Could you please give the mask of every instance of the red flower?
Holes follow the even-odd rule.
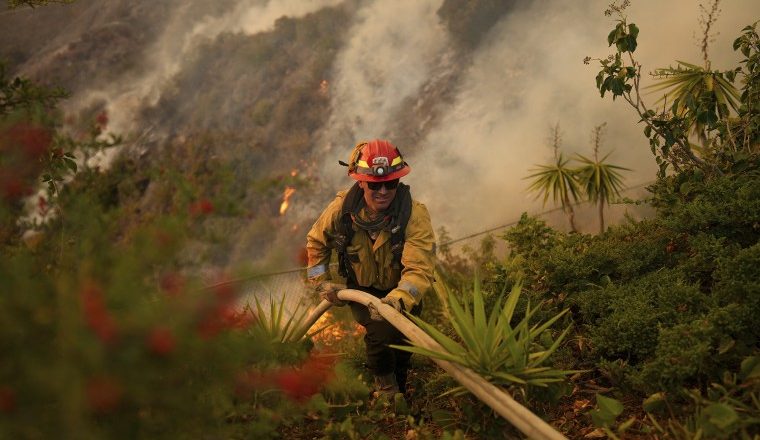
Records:
[[[237,308],[228,308],[225,312],[224,320],[227,328],[232,329],[239,329],[241,330],[249,328],[255,321],[256,317],[250,309],[241,310],[237,310]]]
[[[7,386],[0,386],[0,413],[9,413],[15,410],[16,406],[16,393],[11,387]]]
[[[106,413],[111,412],[117,408],[122,400],[123,392],[122,387],[116,379],[108,376],[97,376],[89,379],[85,386],[85,394],[89,408],[96,413]]]
[[[114,319],[107,309],[104,302],[102,289],[96,284],[92,282],[86,282],[80,294],[80,297],[86,322],[90,328],[104,344],[112,344],[117,338],[117,327]]]
[[[319,391],[320,384],[306,376],[303,371],[293,370],[283,370],[274,377],[277,384],[288,397],[299,402],[304,402]]]
[[[108,115],[106,111],[102,111],[96,118],[96,124],[102,129],[104,129],[107,125],[109,121],[109,119]]]
[[[216,284],[212,285],[209,289],[213,292],[213,296],[207,304],[206,308],[201,311],[201,317],[198,328],[198,331],[202,338],[210,338],[215,336],[223,330],[247,328],[251,324],[255,318],[250,311],[242,310],[236,301],[237,295],[237,288],[234,283],[222,277]]]
[[[221,331],[225,329],[225,325],[224,318],[226,313],[223,307],[217,305],[205,310],[202,314],[197,330],[202,339],[210,339],[218,335]]]
[[[31,189],[14,171],[0,169],[0,196],[7,201],[15,201],[31,193]]]
[[[52,141],[52,135],[50,131],[43,127],[24,122],[15,125],[8,130],[3,137],[7,137],[12,146],[21,147],[26,155],[30,158],[35,159],[43,155],[48,149]]]
[[[317,357],[312,354],[300,368],[282,370],[274,376],[274,380],[282,391],[290,398],[298,402],[303,402],[309,399],[321,389],[323,385],[330,381],[334,376],[334,369],[335,357]]]
[[[197,329],[200,336],[204,339],[209,339],[214,337],[224,330],[239,328],[246,328],[252,320],[241,315],[240,312],[233,303],[221,304],[217,303],[209,308],[203,313]]]
[[[146,340],[146,344],[150,352],[159,356],[166,356],[172,353],[176,348],[176,339],[173,333],[168,328],[160,327],[154,327],[148,335]]]
[[[212,202],[207,199],[203,199],[192,203],[189,207],[189,211],[192,216],[196,216],[208,214],[213,213],[214,209]]]

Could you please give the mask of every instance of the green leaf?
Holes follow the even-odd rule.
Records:
[[[65,157],[64,156],[64,161],[65,163],[72,172],[75,173],[77,172],[77,165],[75,161],[69,158]]]
[[[624,422],[619,425],[617,429],[618,433],[621,434],[625,433],[636,421],[638,419],[634,416],[632,416]]]
[[[473,310],[474,314],[473,317],[475,334],[482,335],[486,328],[486,318],[483,297],[479,284],[478,278],[476,276],[476,283],[473,295]]]
[[[473,318],[469,316],[469,314],[455,298],[450,293],[449,308],[452,314],[452,325],[457,333],[462,339],[466,347],[475,348],[479,347],[479,342],[476,334],[475,334]]]
[[[507,323],[511,322],[513,314],[520,296],[522,289],[522,281],[517,281],[514,285],[511,290],[503,309],[502,310],[502,314],[503,318]]]
[[[597,405],[599,409],[610,414],[616,417],[622,413],[624,408],[621,402],[615,399],[604,396],[600,394],[596,394],[597,401]]]
[[[317,393],[308,401],[308,406],[312,411],[327,415],[329,414],[329,404],[321,393]]]
[[[487,319],[482,292],[477,285],[473,295],[473,307],[469,307],[467,301],[460,302],[453,292],[449,292],[448,298],[451,324],[462,339],[462,345],[456,342],[430,324],[415,316],[410,316],[411,320],[441,345],[442,349],[429,349],[418,345],[408,346],[392,346],[398,349],[456,363],[471,369],[499,384],[533,385],[543,387],[550,383],[564,380],[567,375],[576,373],[576,371],[557,370],[549,366],[540,365],[561,343],[569,330],[569,326],[551,345],[548,350],[542,350],[536,339],[562,316],[566,314],[567,310],[562,311],[547,323],[538,323],[531,326],[530,319],[535,316],[540,307],[531,308],[529,304],[520,322],[512,329],[510,323],[522,290],[522,281],[518,279],[504,302],[501,296],[496,302]]]
[[[492,374],[494,375],[492,376],[501,378],[513,383],[526,384],[526,381],[512,374],[504,372],[497,372]]]
[[[462,347],[450,338],[431,325],[426,323],[416,316],[410,315],[409,316],[414,322],[437,342],[446,350],[450,353],[457,354],[457,355],[463,352]]]
[[[681,195],[687,196],[692,190],[694,186],[689,182],[685,182],[680,186],[679,191]]]
[[[457,356],[443,351],[437,351],[415,346],[399,345],[389,344],[388,346],[392,348],[436,359],[439,359],[455,363],[461,365],[465,365],[465,360],[461,356]]]
[[[396,393],[393,398],[394,406],[394,414],[406,415],[410,413],[408,405],[404,398],[402,393]]]
[[[611,413],[604,412],[599,409],[595,409],[589,412],[591,416],[593,424],[598,427],[606,427],[611,425],[615,422],[615,417],[610,414]]]
[[[610,89],[613,93],[615,95],[621,95],[624,91],[624,85],[623,80],[614,77],[610,83]]]
[[[456,427],[459,419],[457,413],[451,410],[443,409],[438,408],[431,411],[431,418],[434,423],[439,426],[443,429],[448,429]]]
[[[750,357],[746,357],[741,363],[740,372],[740,376],[743,380],[747,380],[760,378],[760,356],[752,356]]]
[[[666,407],[665,394],[664,392],[658,392],[651,395],[644,400],[642,404],[643,409],[648,413],[663,411]]]
[[[608,43],[608,46],[610,46],[614,43],[617,38],[618,32],[619,32],[617,27],[611,31],[608,35],[607,39]]]
[[[724,430],[737,421],[738,417],[734,409],[727,405],[722,403],[712,403],[703,410],[703,414],[711,424],[722,430]]]
[[[628,27],[629,33],[634,39],[638,36],[639,32],[639,28],[633,23],[630,23]]]
[[[591,412],[592,422],[599,427],[608,427],[612,425],[617,417],[622,413],[623,407],[621,403],[615,399],[609,398],[599,394],[597,394],[597,408]]]
[[[545,350],[543,354],[533,363],[538,365],[547,359],[553,353],[554,353],[569,332],[571,328],[572,324],[570,324],[560,335],[555,341],[552,346]]]

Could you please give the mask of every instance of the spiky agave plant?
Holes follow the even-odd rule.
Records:
[[[533,324],[529,323],[542,304],[534,308],[528,304],[525,314],[516,325],[512,326],[515,309],[522,291],[522,281],[516,283],[504,301],[504,294],[497,300],[489,316],[486,316],[483,294],[476,278],[474,285],[472,310],[467,301],[460,302],[453,293],[448,292],[451,324],[462,343],[457,342],[430,324],[415,316],[409,317],[442,347],[441,351],[431,350],[418,345],[393,347],[403,350],[433,358],[449,361],[471,369],[496,385],[530,385],[545,387],[550,383],[562,381],[566,376],[578,372],[575,370],[562,370],[543,365],[556,350],[570,330],[570,325],[546,348],[538,344],[538,338],[569,310],[564,310],[545,322]],[[462,392],[461,386],[451,392]]]
[[[251,329],[255,333],[274,343],[281,343],[296,342],[302,339],[308,329],[303,328],[302,324],[308,312],[306,308],[302,309],[299,304],[291,315],[286,316],[285,306],[285,296],[284,294],[278,302],[270,294],[269,301],[269,309],[263,307],[257,296],[254,299],[256,310],[254,314],[256,318]],[[246,308],[251,310],[251,306],[249,303]]]

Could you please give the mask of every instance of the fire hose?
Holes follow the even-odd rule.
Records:
[[[470,369],[448,361],[433,358],[432,360],[480,400],[486,404],[501,416],[507,420],[528,437],[541,440],[546,439],[567,439],[563,435],[539,417],[517,402],[504,390],[492,384]],[[412,322],[392,307],[383,303],[376,297],[362,291],[351,289],[345,289],[338,292],[338,298],[344,301],[352,301],[367,306],[372,302],[382,317],[402,333],[412,342],[427,349],[437,351],[445,351],[438,343]],[[324,300],[308,315],[302,328],[304,334],[332,304]]]

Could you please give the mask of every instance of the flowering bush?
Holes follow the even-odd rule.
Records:
[[[240,294],[235,284],[222,282],[206,289],[201,279],[179,268],[188,237],[197,236],[204,216],[214,213],[217,200],[204,192],[173,198],[165,213],[147,216],[137,225],[122,221],[129,206],[122,206],[107,187],[130,171],[118,165],[108,174],[77,167],[72,152],[87,146],[59,137],[54,117],[54,102],[40,101],[45,118],[27,111],[0,113],[0,283],[0,352],[0,438],[131,438],[222,437],[270,435],[282,424],[304,416],[310,403],[335,378],[335,357],[310,354],[307,342],[274,343],[252,328],[258,317],[238,306]],[[37,225],[18,221],[26,213],[23,201],[45,180],[56,187],[36,208],[54,209],[56,213]],[[183,175],[156,173],[159,186],[191,187]],[[103,112],[94,121],[92,136],[100,135],[109,121]],[[71,181],[60,187],[64,170]],[[23,241],[22,233],[36,238]]]

